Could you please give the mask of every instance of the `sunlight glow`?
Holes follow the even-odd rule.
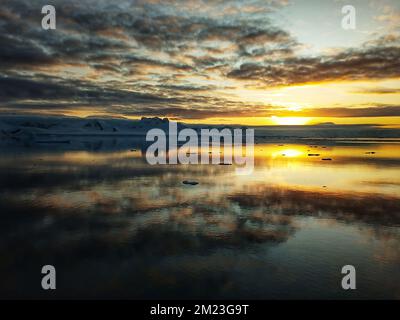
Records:
[[[310,119],[311,118],[303,117],[282,117],[272,116],[271,118],[274,123],[278,125],[304,125],[308,123]]]
[[[292,158],[301,156],[302,154],[303,156],[303,152],[296,149],[291,149],[293,148],[289,149],[288,149],[276,151],[272,152],[272,157],[274,158],[284,156],[284,157],[288,157]]]

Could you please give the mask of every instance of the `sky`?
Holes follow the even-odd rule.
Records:
[[[247,0],[152,0],[148,1],[108,0],[64,0],[44,1],[0,0],[0,113],[80,116],[101,116],[134,118],[158,116],[191,123],[266,125],[315,124],[319,123],[400,125],[400,0]],[[56,9],[57,24],[55,30],[44,30],[41,26],[41,7],[51,3]],[[356,29],[342,29],[342,8],[351,4],[356,10]]]

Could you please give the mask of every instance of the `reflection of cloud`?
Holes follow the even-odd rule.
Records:
[[[364,229],[369,235],[373,239],[379,239],[379,244],[375,251],[375,259],[380,262],[385,263],[389,262],[400,263],[400,245],[399,247],[400,235],[398,228],[387,228],[365,227]]]
[[[365,184],[377,186],[400,186],[400,181],[396,181],[380,180],[375,180],[373,181],[362,181],[359,183]]]
[[[269,248],[289,241],[302,227],[299,217],[326,217],[333,223],[337,221],[346,222],[359,228],[360,232],[380,241],[384,247],[376,253],[376,260],[398,262],[398,233],[392,232],[400,222],[400,202],[398,197],[350,192],[346,194],[275,187],[267,183],[237,184],[230,177],[218,175],[227,169],[220,166],[203,166],[144,167],[140,159],[131,157],[129,152],[122,156],[105,153],[94,153],[95,163],[88,163],[86,154],[49,154],[42,156],[40,167],[27,169],[26,165],[39,158],[28,154],[20,161],[5,161],[0,172],[0,219],[0,234],[1,268],[21,276],[18,285],[13,282],[1,282],[0,296],[21,295],[17,288],[27,288],[22,295],[39,297],[43,293],[35,291],[37,287],[29,267],[53,263],[61,274],[84,275],[83,288],[77,283],[65,284],[59,295],[75,293],[79,296],[88,295],[88,283],[97,297],[112,293],[124,297],[133,292],[128,288],[142,288],[133,293],[134,297],[165,295],[161,292],[154,294],[154,289],[193,288],[193,292],[204,292],[200,283],[193,284],[193,277],[204,280],[204,285],[219,288],[225,295],[237,285],[231,272],[237,271],[257,275],[257,271],[267,268],[265,261],[247,252],[269,252]],[[195,189],[183,185],[181,181],[189,176],[198,178],[201,182]],[[246,252],[246,258],[238,261],[236,254]],[[111,269],[113,282],[98,280],[109,279]],[[225,251],[232,252],[232,256],[224,256]]]
[[[245,208],[264,208],[270,212],[276,212],[289,215],[296,215],[300,214],[309,215],[326,215],[337,219],[355,222],[370,222],[376,224],[384,224],[395,225],[400,223],[400,199],[396,197],[381,195],[365,194],[342,194],[300,190],[295,190],[258,186],[253,186],[248,191],[227,196],[231,201]]]

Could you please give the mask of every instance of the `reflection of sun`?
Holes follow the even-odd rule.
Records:
[[[272,157],[274,157],[274,158],[279,156],[292,157],[298,157],[302,155],[304,153],[300,151],[295,149],[284,149],[286,150],[277,151],[272,153]]]
[[[305,125],[310,119],[311,118],[303,117],[282,117],[272,116],[271,118],[273,122],[277,124],[278,125]]]
[[[286,149],[288,150],[283,150],[282,154],[283,154],[288,157],[297,157],[303,154],[299,151],[295,149]]]

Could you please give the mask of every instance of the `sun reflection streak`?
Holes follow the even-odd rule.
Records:
[[[291,149],[287,149],[275,151],[272,153],[272,157],[274,158],[283,156],[293,158],[302,156],[305,153],[301,151],[296,149],[290,148]]]

